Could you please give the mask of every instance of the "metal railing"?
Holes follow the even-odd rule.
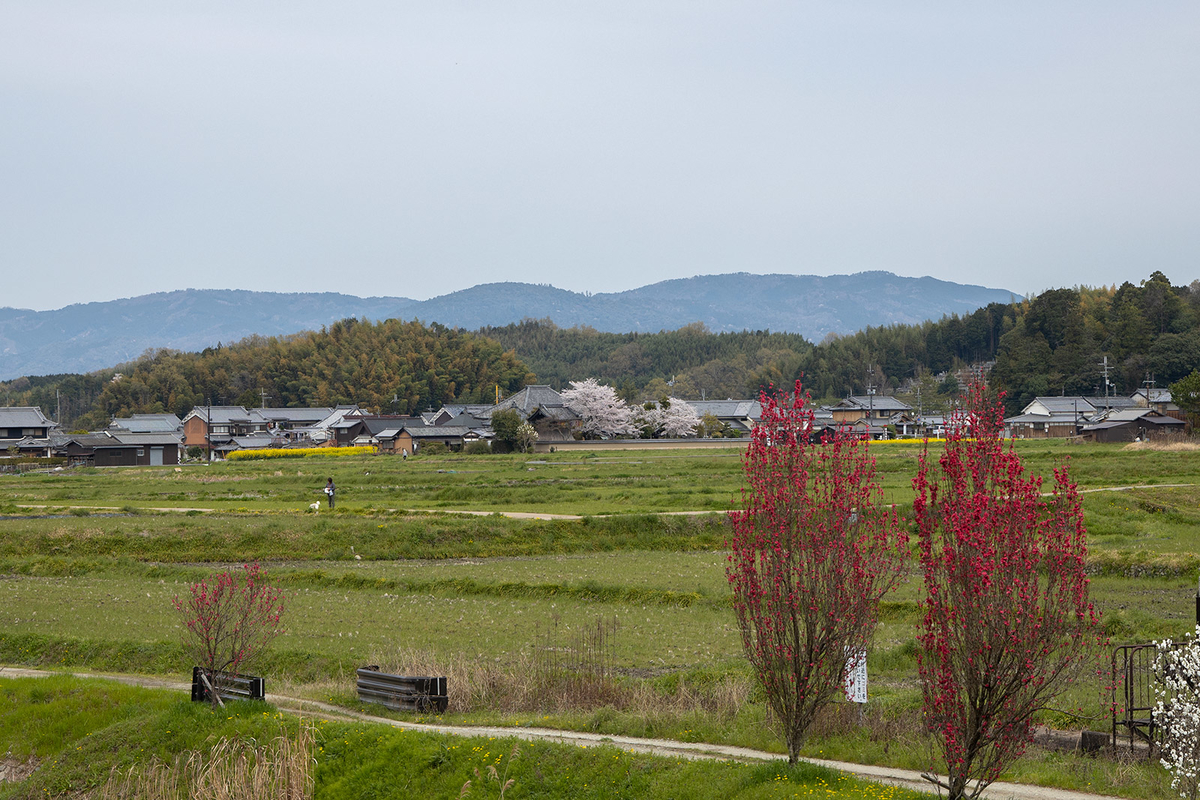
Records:
[[[1161,728],[1154,723],[1152,714],[1155,704],[1154,684],[1156,680],[1153,667],[1158,653],[1157,645],[1151,643],[1118,646],[1114,648],[1112,666],[1114,682],[1112,693],[1112,744],[1115,748],[1118,743],[1118,729],[1123,728],[1128,736],[1129,747],[1133,747],[1136,741],[1153,748],[1161,736]]]
[[[265,700],[265,681],[263,677],[216,671],[210,672],[198,666],[194,666],[191,690],[191,700],[198,702],[211,702],[210,686],[216,690],[217,696],[223,700]]]
[[[412,677],[387,674],[371,668],[358,668],[357,673],[357,688],[360,701],[381,704],[394,710],[443,713],[448,705],[447,682],[446,677]]]

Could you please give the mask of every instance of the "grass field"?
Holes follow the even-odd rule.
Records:
[[[584,515],[726,510],[739,503],[741,479],[739,450],[671,452],[468,456],[461,455],[425,456],[403,460],[390,456],[364,456],[341,459],[288,459],[185,465],[179,473],[168,467],[87,470],[4,479],[5,502],[14,506],[170,508],[305,512],[310,503],[324,499],[320,492],[327,477],[333,477],[339,489],[338,506],[340,511],[377,513],[389,509],[430,510],[520,511]],[[1084,489],[1135,484],[1200,483],[1200,458],[1188,451],[1125,450],[1119,445],[1069,445],[1054,441],[1020,443],[1021,452],[1029,468],[1045,476],[1062,459],[1070,457],[1074,476]],[[874,446],[887,502],[911,504],[911,482],[922,445],[897,441]]]
[[[726,509],[737,503],[741,462],[727,451],[678,454],[464,456],[283,461],[87,471],[67,475],[0,477],[0,662],[181,675],[184,670],[171,598],[218,565],[260,559],[288,596],[287,632],[263,667],[274,690],[354,705],[352,669],[364,663],[438,668],[472,691],[451,706],[451,720],[545,725],[779,748],[746,668],[725,585],[724,515],[664,516],[656,512]],[[1200,550],[1200,459],[1193,454],[1051,443],[1021,443],[1026,462],[1043,472],[1068,455],[1085,496],[1094,597],[1114,642],[1141,641],[1191,630]],[[920,578],[913,576],[885,601],[883,620],[869,664],[872,702],[861,724],[839,705],[822,719],[806,753],[914,768],[929,767],[918,719],[914,635]],[[565,646],[596,621],[616,621],[610,642],[615,684],[587,702],[527,688],[544,652]],[[1035,750],[1008,777],[1138,797],[1155,797],[1166,773],[1152,765],[1112,765]],[[1081,681],[1046,722],[1065,727],[1107,728],[1107,701],[1097,681]],[[890,443],[875,449],[887,495],[906,513],[919,447]],[[583,520],[531,520],[435,513],[449,509],[580,514]],[[339,485],[338,512],[304,513],[329,474]],[[152,508],[213,510],[160,512]]]
[[[922,795],[853,779],[834,771],[808,765],[691,762],[631,753],[612,746],[585,748],[568,745],[488,738],[455,738],[348,723],[300,722],[264,703],[238,702],[219,714],[172,693],[127,687],[110,682],[57,678],[0,680],[0,748],[9,762],[35,771],[25,783],[0,784],[0,799],[13,800],[94,792],[140,765],[176,763],[176,758],[194,753],[219,760],[224,742],[239,742],[263,756],[264,746],[285,737],[305,742],[308,758],[298,759],[319,798],[457,798],[469,781],[472,797],[499,796],[501,781],[513,781],[505,797],[562,800],[578,798],[737,798],[741,800],[811,796],[835,796],[857,800],[904,800]],[[248,797],[235,783],[223,796]]]

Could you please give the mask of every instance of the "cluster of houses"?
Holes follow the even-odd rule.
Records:
[[[1023,409],[1021,414],[1005,419],[1006,433],[1013,438],[1050,438],[1079,436],[1096,442],[1120,442],[1143,441],[1169,434],[1181,434],[1189,428],[1186,416],[1172,400],[1170,392],[1165,389],[1148,388],[1140,390],[1129,397],[1091,397],[1075,396],[1037,397]]]
[[[383,453],[415,454],[434,441],[456,451],[474,442],[490,443],[494,436],[490,419],[495,412],[511,408],[536,430],[541,445],[573,441],[583,420],[550,385],[531,385],[494,405],[448,405],[427,414],[408,416],[371,414],[355,406],[247,409],[240,406],[198,406],[181,420],[173,414],[139,414],[113,419],[107,430],[66,434],[37,407],[0,408],[0,450],[33,456],[64,457],[68,462],[103,466],[174,465],[189,451],[217,460],[236,450],[324,446],[370,446]],[[1101,442],[1142,440],[1187,429],[1187,422],[1165,389],[1147,389],[1127,398],[1038,397],[1015,416],[1005,420],[1006,434],[1014,438],[1081,437]],[[946,417],[915,413],[911,406],[889,395],[850,396],[836,404],[815,409],[814,438],[829,430],[848,428],[870,439],[939,437],[945,433]],[[715,418],[730,436],[746,435],[762,416],[759,402],[750,400],[689,401],[700,418]]]

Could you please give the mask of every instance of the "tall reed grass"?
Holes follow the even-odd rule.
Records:
[[[281,736],[262,746],[253,740],[223,738],[207,751],[191,751],[178,755],[172,763],[157,761],[114,772],[95,796],[98,800],[309,800],[314,794],[313,728],[302,726],[296,735]]]
[[[652,681],[622,679],[598,656],[565,652],[566,647],[554,654],[521,654],[515,662],[504,664],[482,657],[443,657],[423,649],[403,648],[373,657],[384,672],[409,676],[446,676],[449,696],[448,712],[468,714],[478,712],[560,714],[595,711],[606,708],[636,713],[652,721],[699,713],[714,722],[734,719],[750,700],[755,687],[749,674],[727,674],[708,680],[689,681],[677,676],[660,687]]]

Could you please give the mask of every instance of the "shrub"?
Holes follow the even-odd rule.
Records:
[[[469,455],[484,455],[491,454],[492,450],[486,441],[476,441],[470,443],[465,447],[464,452]]]
[[[1168,640],[1156,642],[1157,654],[1154,667],[1157,680],[1153,684],[1156,702],[1152,712],[1153,722],[1164,731],[1160,763],[1172,774],[1171,786],[1181,797],[1196,800],[1200,786],[1200,624],[1193,635],[1178,644]]]
[[[256,660],[275,637],[282,633],[281,618],[285,607],[282,591],[266,583],[266,577],[258,563],[243,565],[241,573],[226,570],[190,586],[186,597],[175,596],[173,604],[184,622],[183,649],[193,662],[213,676],[218,672],[234,672],[246,668]]]

